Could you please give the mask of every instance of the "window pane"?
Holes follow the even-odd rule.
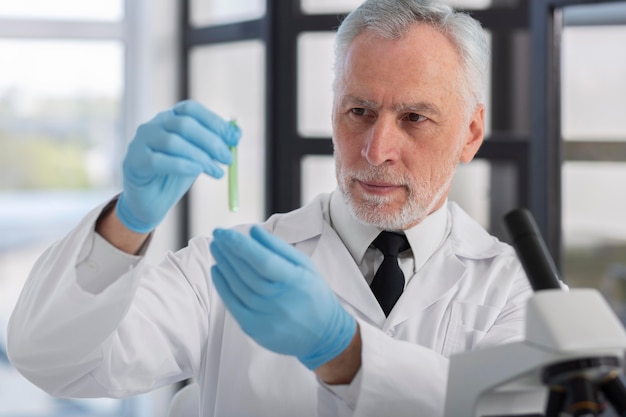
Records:
[[[89,209],[113,195],[119,163],[122,97],[123,47],[117,42],[44,41],[1,40],[0,54],[3,58],[0,75],[0,323],[5,325],[30,269],[46,246],[69,231]],[[51,398],[25,380],[0,357],[0,415],[26,415],[34,417],[69,415],[72,409],[81,416],[119,415],[127,402],[114,400],[59,400]],[[0,352],[4,352],[5,334],[0,332]]]
[[[364,0],[301,0],[301,7],[303,12],[307,14],[343,13],[346,13],[358,7]]]
[[[626,198],[623,193],[617,191],[626,181],[626,163],[566,162],[563,171],[563,229],[565,246],[564,267],[564,277],[572,287],[591,287],[600,289],[614,306],[622,319],[626,321],[626,223],[623,216],[626,211]]]
[[[449,199],[456,202],[484,227],[489,228],[490,221],[489,216],[490,190],[490,167],[488,162],[481,160],[476,160],[470,164],[464,165],[460,165],[457,170],[451,191],[449,195]]]
[[[8,0],[0,1],[0,17],[13,18],[40,19],[79,20],[93,20],[112,21],[121,20],[124,15],[124,0],[57,0],[53,1],[47,0],[22,0],[16,1]]]
[[[364,0],[301,0],[301,7],[304,13],[309,14],[347,13],[359,6]],[[493,0],[449,0],[445,2],[456,8],[477,9],[486,8],[490,6]],[[507,0],[507,4],[511,2]]]
[[[503,161],[491,161],[483,159],[476,159],[470,163],[459,166],[449,195],[449,200],[458,203],[468,214],[482,225],[487,230],[502,240],[507,241],[508,235],[503,226],[503,216],[519,204],[516,192],[519,187],[518,182],[519,178],[518,171],[514,163]]]
[[[88,189],[110,187],[114,184],[113,164],[119,152],[123,58],[123,46],[115,42],[44,41],[0,41],[0,52],[3,57],[0,81],[0,142],[3,151],[0,155],[0,190],[39,189]]]
[[[250,20],[262,17],[265,13],[265,0],[214,0],[210,1],[202,0],[191,0],[191,9],[190,18],[192,26],[204,26]]]
[[[572,158],[586,159],[586,161],[565,161],[562,173],[563,200],[562,204],[564,257],[563,262],[563,277],[573,287],[591,287],[601,291],[622,321],[626,323],[626,228],[623,218],[626,202],[620,187],[626,179],[626,163],[608,161],[619,160],[619,146],[626,143],[626,122],[623,116],[626,112],[626,82],[623,75],[626,71],[626,54],[622,53],[626,35],[626,26],[565,26],[562,38],[562,130],[564,139],[571,142],[564,147]],[[565,23],[570,24],[618,19],[623,14],[624,6],[616,3],[571,7],[566,10]],[[622,142],[598,146],[600,142]]]
[[[562,117],[563,135],[566,140],[626,140],[626,76],[626,53],[622,53],[626,40],[626,27],[566,27],[563,34],[562,53]]]
[[[317,156],[312,155],[302,158],[301,165],[301,202],[303,205],[309,202],[316,196],[321,193],[328,193],[335,189],[337,184],[336,180],[334,158],[331,156]]]
[[[228,182],[226,177],[219,181],[205,176],[198,178],[192,190],[191,222],[193,235],[212,232],[215,227],[260,221],[265,219],[265,162],[264,116],[265,112],[264,69],[264,44],[256,41],[195,48],[191,54],[191,97],[199,101],[224,118],[235,118],[242,130],[242,137],[238,149],[239,209],[235,214],[228,211]]]
[[[333,94],[332,87],[334,76],[332,69],[334,60],[334,32],[324,32],[320,33],[303,33],[298,40],[298,130],[301,135],[306,136],[331,137],[331,118]]]

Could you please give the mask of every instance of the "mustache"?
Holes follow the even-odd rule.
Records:
[[[346,175],[354,181],[368,182],[369,181],[376,181],[389,183],[398,186],[407,187],[415,180],[405,173],[399,173],[395,172],[387,166],[372,166],[365,170],[355,169],[344,169],[344,175]]]

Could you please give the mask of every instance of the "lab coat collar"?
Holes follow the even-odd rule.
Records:
[[[497,238],[487,232],[477,221],[472,218],[460,207],[454,202],[448,202],[448,209],[450,217],[453,221],[451,229],[451,237],[452,251],[458,256],[471,259],[487,259],[495,256],[501,253],[504,243],[500,242]]]
[[[327,207],[329,198],[329,194],[321,194],[308,204],[296,210],[287,213],[274,215],[269,218],[266,223],[267,227],[275,234],[288,243],[295,244],[314,238],[322,234],[326,222],[323,214],[329,211]]]
[[[306,206],[289,213],[272,216],[268,221],[268,226],[273,232],[311,257],[317,266],[318,270],[335,293],[363,317],[379,328],[390,328],[423,311],[449,291],[463,278],[466,268],[463,258],[478,259],[486,259],[497,255],[501,250],[499,241],[490,235],[455,203],[449,202],[447,206],[451,226],[449,238],[420,272],[419,279],[412,279],[389,316],[385,317],[369,287],[364,279],[360,279],[361,273],[350,253],[323,214],[328,213],[329,195],[324,193]]]
[[[461,257],[473,259],[485,259],[495,256],[500,252],[502,243],[498,239],[491,235],[462,209],[455,202],[449,201],[447,207],[451,224],[451,249],[453,253]],[[328,207],[330,200],[330,194],[322,194],[310,203],[292,212],[273,216],[268,219],[269,224],[276,234],[289,243],[293,244],[321,235],[328,223],[323,214],[328,212]]]

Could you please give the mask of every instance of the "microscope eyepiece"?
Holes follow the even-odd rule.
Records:
[[[547,289],[561,289],[558,271],[541,235],[537,225],[530,211],[526,209],[520,208],[512,211],[504,216],[504,222],[512,239],[512,243],[525,271],[532,288],[536,291]]]

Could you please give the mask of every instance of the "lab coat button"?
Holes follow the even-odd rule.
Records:
[[[394,329],[388,329],[386,333],[388,333],[386,334],[392,337],[396,334],[395,333]]]
[[[98,266],[96,262],[91,261],[88,263],[88,267],[93,273],[98,272],[99,267]]]

